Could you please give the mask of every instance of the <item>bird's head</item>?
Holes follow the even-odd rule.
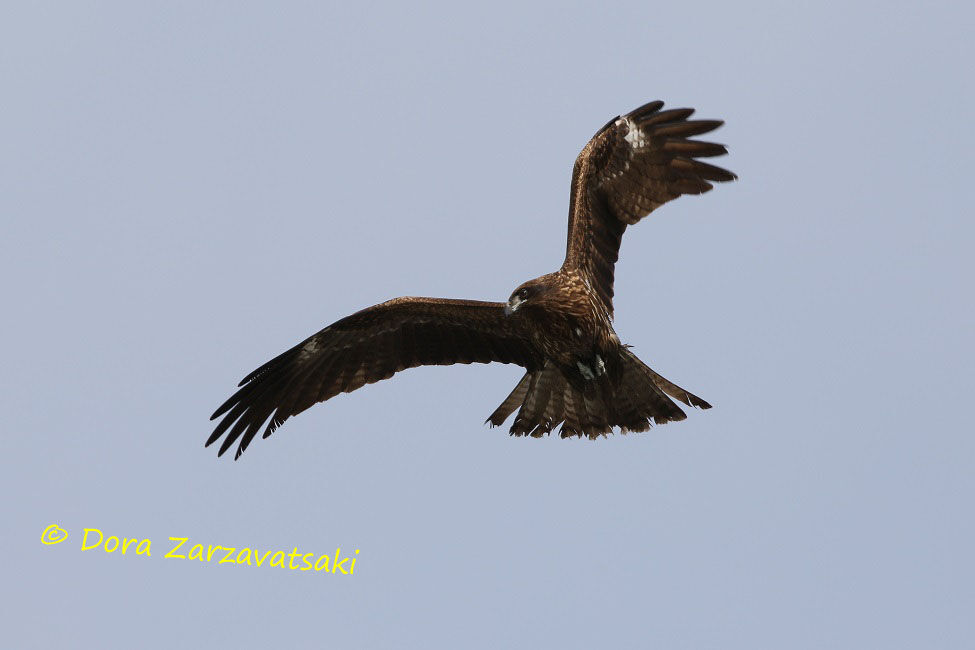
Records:
[[[548,286],[544,281],[546,276],[523,283],[510,296],[504,309],[505,316],[510,316],[521,309],[525,304],[538,299],[539,296],[545,292]]]

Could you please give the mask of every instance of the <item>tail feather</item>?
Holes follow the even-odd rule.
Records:
[[[712,407],[709,403],[666,379],[641,362],[629,349],[623,348],[623,356],[631,359],[650,377],[653,383],[665,393],[689,406],[697,407],[703,409],[708,409]]]
[[[564,422],[560,430],[560,436],[564,438],[572,436],[581,436],[583,432],[579,424],[579,418],[580,414],[576,406],[574,396],[577,394],[568,382],[563,385]]]
[[[527,394],[510,430],[516,435],[527,435],[537,426],[537,407],[540,396],[538,388],[540,382],[546,373],[542,372],[529,373],[530,379]]]
[[[535,373],[529,387],[529,391],[524,402],[521,410],[519,416],[531,421],[537,421],[541,416],[550,398],[553,379],[553,373],[544,371],[539,373]]]
[[[556,427],[563,423],[566,419],[565,406],[565,398],[568,384],[564,384],[558,383],[553,385],[551,397],[544,411],[543,416],[546,426],[539,429],[539,435],[549,433]]]
[[[526,373],[509,395],[495,411],[491,415],[486,422],[490,422],[492,426],[500,426],[523,402],[529,387],[531,377],[531,373]]]
[[[615,380],[606,375],[580,390],[572,385],[555,364],[548,363],[540,370],[526,373],[506,399],[487,420],[494,426],[499,426],[518,408],[518,413],[510,430],[511,435],[540,437],[560,426],[560,437],[585,436],[592,439],[609,434],[618,427],[621,433],[647,431],[652,425],[686,419],[686,414],[671,398],[692,406],[710,409],[710,404],[657,374],[624,347],[620,355],[620,371]]]
[[[606,435],[612,432],[613,425],[610,421],[609,407],[610,409],[613,403],[606,399],[608,397],[605,384],[597,385],[597,390],[583,393],[583,398],[590,425],[588,428],[590,435]]]
[[[534,437],[539,437],[549,432],[555,424],[545,414],[553,400],[553,391],[561,382],[561,374],[553,364],[546,364],[540,372],[528,373],[531,377],[527,394],[512,427],[512,432],[516,435],[530,435]]]

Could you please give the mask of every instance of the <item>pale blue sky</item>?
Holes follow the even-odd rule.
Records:
[[[7,496],[1,619],[9,647],[348,647],[967,648],[975,631],[972,398],[972,220],[968,177],[973,168],[972,14],[959,3],[693,3],[428,5],[411,3],[31,3],[0,10],[0,211],[4,224],[0,250],[6,309],[0,391],[4,404],[2,487]],[[521,440],[481,425],[522,374],[504,365],[418,369],[310,409],[234,463],[203,447],[211,414],[246,372],[337,318],[386,298],[413,294],[503,300],[515,286],[562,263],[571,164],[586,140],[609,118],[655,98],[728,122],[714,137],[732,151],[722,162],[742,180],[667,206],[626,234],[617,275],[617,331],[652,367],[716,405],[649,433],[597,441]],[[162,559],[169,535],[203,543],[325,553],[360,548],[355,576],[337,576]],[[84,527],[153,540],[153,558],[79,550]],[[70,531],[63,545],[42,546],[39,534],[51,522]]]

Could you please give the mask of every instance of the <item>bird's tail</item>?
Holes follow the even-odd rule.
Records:
[[[606,375],[586,383],[582,390],[572,384],[555,364],[547,362],[541,370],[526,373],[511,393],[487,420],[492,426],[500,426],[515,410],[519,409],[510,431],[511,435],[541,437],[560,425],[560,437],[586,436],[592,439],[612,432],[615,426],[623,433],[648,430],[651,425],[686,419],[686,414],[672,399],[704,409],[710,408],[710,404],[657,374],[626,348],[621,348],[620,371],[615,379]]]

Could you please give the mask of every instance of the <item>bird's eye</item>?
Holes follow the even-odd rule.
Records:
[[[527,288],[523,288],[518,292],[518,296],[522,299],[526,299],[527,298],[529,294],[529,290]]]

